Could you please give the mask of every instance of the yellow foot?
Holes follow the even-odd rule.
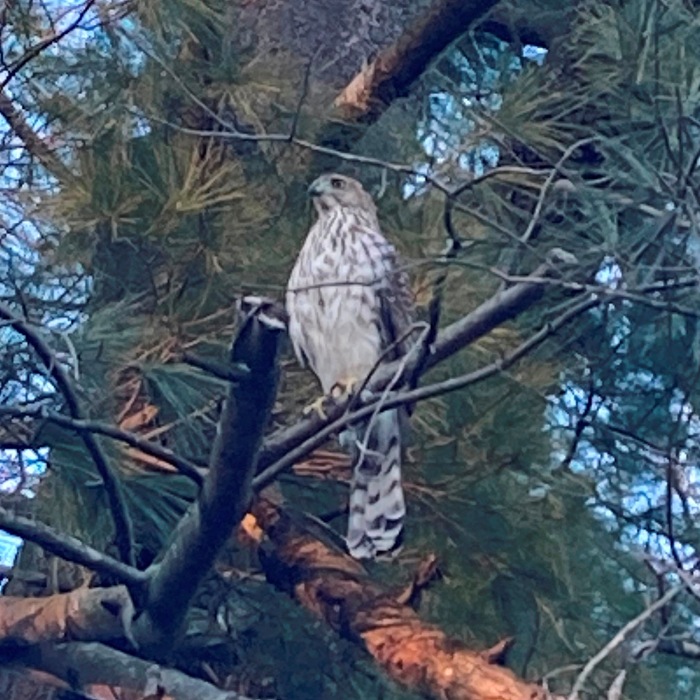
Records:
[[[335,400],[352,395],[355,386],[358,384],[358,379],[355,377],[348,377],[338,381],[332,386],[330,394]]]
[[[316,413],[322,420],[326,420],[327,416],[325,412],[323,407],[327,398],[325,395],[319,397],[314,401],[303,409],[303,415],[309,415],[312,413]]]

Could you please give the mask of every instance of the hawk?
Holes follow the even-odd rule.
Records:
[[[413,306],[406,275],[398,268],[396,250],[381,233],[374,201],[357,180],[338,174],[326,174],[315,180],[308,190],[318,217],[309,232],[291,273],[286,293],[290,338],[301,365],[309,365],[320,381],[324,395],[340,389],[348,391],[367,377],[381,361],[392,360],[408,351],[411,341]],[[387,410],[351,427],[340,436],[341,443],[352,447],[353,466],[346,542],[351,555],[357,558],[370,558],[396,548],[403,524],[405,505],[401,482],[402,435],[405,431],[405,408]]]

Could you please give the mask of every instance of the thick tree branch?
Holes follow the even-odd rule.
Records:
[[[218,552],[244,514],[251,497],[251,483],[262,438],[276,394],[279,370],[278,354],[286,323],[272,315],[276,311],[269,302],[249,298],[243,300],[242,307],[246,314],[232,348],[231,362],[244,364],[251,372],[231,387],[220,419],[209,470],[199,497],[179,524],[162,560],[148,570],[151,577],[145,611],[136,622],[136,637],[140,645],[157,655],[166,653],[175,640],[176,634],[199,584],[210,568]]]
[[[451,43],[467,31],[470,25],[497,4],[498,0],[438,0],[428,11],[426,15],[409,28],[393,45],[383,51],[366,67],[361,70],[336,99],[335,103],[347,118],[361,119],[368,122],[376,121],[396,97],[405,95],[413,83],[423,74],[430,62],[434,59]]]
[[[435,699],[472,700],[543,700],[549,696],[543,688],[519,679],[509,670],[494,664],[492,654],[470,650],[459,641],[450,638],[438,628],[423,621],[414,609],[373,582],[359,562],[333,550],[306,532],[279,508],[261,499],[253,508],[254,516],[268,538],[259,551],[269,581],[291,594],[298,602],[346,637],[361,644],[390,677],[413,690]]]
[[[16,644],[21,646],[40,643],[72,641],[102,641],[128,638],[134,607],[130,594],[123,585],[109,588],[79,588],[70,592],[35,598],[0,597],[0,647]]]
[[[189,676],[177,670],[161,666],[114,649],[97,642],[73,642],[29,647],[20,654],[18,659],[23,665],[41,670],[64,680],[72,686],[107,685],[140,692],[145,697],[179,700],[247,700],[244,696],[232,691],[221,690],[206,682]]]
[[[134,564],[132,524],[127,511],[120,481],[118,477],[113,471],[102,449],[92,432],[81,432],[82,439],[102,479],[115,526],[115,540],[123,561],[130,565]],[[23,336],[39,357],[51,376],[64,399],[71,417],[76,420],[82,420],[83,417],[78,398],[67,372],[57,360],[52,350],[41,336],[28,323],[15,315],[5,304],[0,304],[0,319],[7,321],[12,328]]]
[[[0,507],[0,528],[8,532],[38,545],[47,551],[62,558],[79,564],[136,588],[144,586],[147,577],[145,573],[131,566],[125,564],[93,548],[74,537],[57,531],[46,525],[11,513],[5,509]]]

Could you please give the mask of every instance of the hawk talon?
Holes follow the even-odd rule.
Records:
[[[304,407],[302,411],[303,415],[307,416],[315,412],[321,419],[325,421],[328,417],[324,410],[324,404],[327,398],[324,394],[316,399],[310,404]]]

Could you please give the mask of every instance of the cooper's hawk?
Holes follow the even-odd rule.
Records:
[[[297,356],[302,364],[308,363],[319,379],[326,395],[336,387],[350,387],[361,383],[380,361],[394,359],[408,350],[412,323],[412,303],[406,275],[397,268],[396,250],[381,234],[374,201],[357,180],[337,174],[326,174],[315,180],[308,190],[319,218],[310,230],[290,276],[286,296],[290,336]],[[352,426],[341,438],[341,444],[352,446],[354,464],[350,495],[348,528],[346,541],[350,552],[355,558],[367,558],[394,548],[402,528],[405,508],[401,479],[402,408],[381,412],[370,420]]]

